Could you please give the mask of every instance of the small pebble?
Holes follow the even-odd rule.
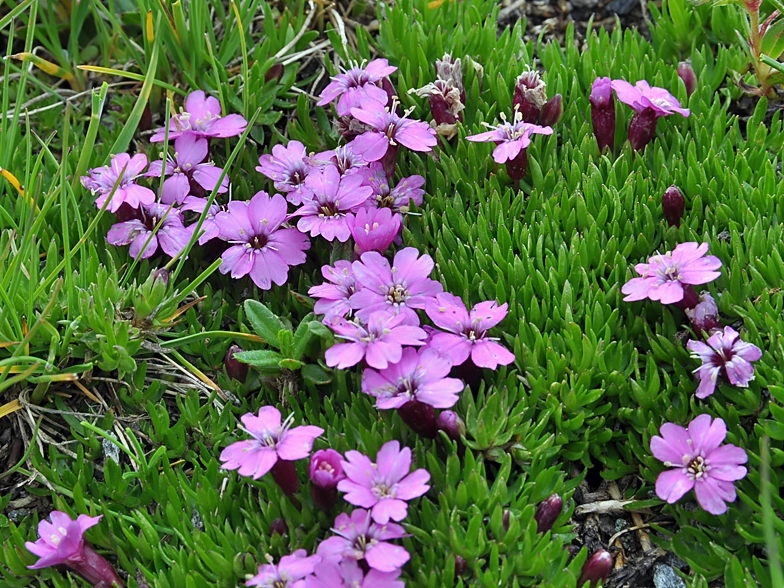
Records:
[[[120,456],[120,452],[119,448],[116,444],[105,438],[102,438],[102,448],[104,455],[104,463],[108,458],[111,459],[116,463],[119,464]],[[116,435],[110,432],[106,433],[114,439],[117,439]]]
[[[656,588],[687,588],[686,584],[669,565],[662,564],[655,564],[653,581]]]

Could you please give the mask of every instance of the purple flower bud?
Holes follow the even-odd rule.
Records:
[[[274,480],[286,495],[291,496],[295,494],[299,488],[299,481],[297,472],[293,461],[278,459],[270,470],[270,472]]]
[[[722,329],[722,324],[719,315],[719,309],[713,297],[707,292],[703,292],[700,297],[700,302],[692,309],[686,309],[685,312],[691,321],[693,330],[698,334],[705,332],[710,333],[715,329]]]
[[[288,533],[288,527],[286,522],[281,518],[275,518],[270,524],[270,534],[277,534],[282,536]]]
[[[675,303],[672,305],[684,311],[695,308],[699,302],[699,297],[691,284],[682,284],[683,291],[684,295],[682,300]]]
[[[539,125],[543,126],[553,126],[559,121],[563,113],[563,99],[560,93],[554,96],[544,104],[541,113]]]
[[[679,227],[685,210],[685,199],[680,189],[676,185],[671,185],[662,196],[662,211],[665,218],[670,226]]]
[[[611,152],[614,148],[615,120],[615,110],[613,92],[610,77],[603,78],[598,78],[593,82],[592,89],[589,99],[591,103],[591,112],[592,124],[600,152],[607,146]]]
[[[511,517],[511,511],[506,509],[503,513],[502,518],[502,524],[504,531],[508,531],[510,525]]]
[[[580,577],[576,585],[582,587],[584,583],[590,581],[590,587],[595,588],[599,581],[603,581],[608,578],[613,568],[614,562],[612,555],[607,551],[603,549],[599,549],[590,556],[583,566]]]
[[[465,424],[461,418],[454,411],[446,410],[440,413],[437,420],[437,426],[438,430],[444,431],[453,441],[460,442],[462,435],[465,435],[466,429]]]
[[[507,172],[510,178],[518,181],[523,178],[527,169],[528,162],[526,149],[521,149],[517,156],[513,159],[508,160],[506,163]]]
[[[397,409],[398,413],[403,421],[415,432],[421,436],[428,439],[434,439],[436,436],[436,422],[435,409],[430,405],[422,403],[417,400],[413,400],[405,404]]]
[[[454,555],[455,563],[455,575],[460,576],[464,575],[468,570],[468,565],[466,560],[461,556],[456,554]]]
[[[656,113],[653,108],[647,107],[641,111],[634,114],[629,125],[628,137],[632,147],[636,151],[642,151],[654,137],[658,118]]]
[[[236,345],[231,345],[227,351],[224,361],[227,375],[231,378],[245,383],[249,370],[249,365],[239,361],[234,357],[235,353],[242,352],[242,348]]]
[[[567,566],[574,558],[579,552],[581,548],[577,546],[571,545],[564,545],[563,547],[568,553]]]
[[[563,510],[563,500],[559,495],[554,494],[540,503],[534,516],[534,518],[537,523],[537,533],[545,533],[551,529]]]
[[[270,67],[265,74],[265,82],[268,82],[274,79],[276,82],[280,82],[285,72],[285,67],[280,63],[276,63]]]
[[[163,286],[167,288],[169,281],[169,271],[165,268],[161,268],[155,271],[153,279],[153,283],[158,282],[162,282]]]
[[[337,483],[345,477],[341,463],[343,456],[338,452],[332,449],[315,451],[311,459],[309,470],[309,474],[311,482],[311,496],[318,507],[325,512],[331,510],[337,500]]]
[[[691,96],[695,91],[697,84],[696,74],[692,66],[686,62],[681,62],[677,69],[677,74],[683,81],[687,92],[687,96]]]
[[[546,101],[546,86],[537,71],[526,71],[517,78],[514,90],[513,101],[513,109],[521,113],[523,122],[534,124],[538,122],[541,111]]]

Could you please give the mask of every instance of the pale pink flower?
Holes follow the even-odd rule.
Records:
[[[345,478],[342,465],[343,456],[338,452],[332,449],[316,451],[312,456],[309,468],[309,474],[311,482],[318,487],[327,489],[336,487],[339,482]]]
[[[134,218],[113,225],[107,235],[107,241],[113,245],[126,245],[130,244],[129,253],[132,258],[146,259],[152,256],[157,250],[159,246],[167,255],[174,257],[182,251],[189,243],[192,235],[192,228],[184,226],[180,212],[169,205],[154,203],[149,205],[142,205]],[[154,234],[153,231],[162,220],[161,226]]]
[[[117,187],[106,209],[115,213],[123,203],[135,209],[143,205],[148,205],[154,203],[156,199],[155,193],[150,189],[136,184],[135,179],[142,173],[148,162],[146,155],[142,154],[137,154],[132,157],[126,153],[122,153],[112,156],[110,165],[90,169],[87,176],[81,176],[81,182],[84,187],[90,190],[93,195],[99,195],[94,204],[101,209],[117,183]]]
[[[380,572],[373,568],[365,575],[355,559],[344,559],[338,562],[325,559],[315,566],[314,575],[306,578],[305,588],[405,588],[405,582],[398,579],[401,573],[400,569],[390,572]]]
[[[325,87],[320,96],[317,106],[325,106],[339,97],[337,105],[337,112],[339,116],[346,116],[350,114],[353,107],[360,107],[369,100],[373,100],[386,104],[388,100],[388,93],[376,84],[379,81],[395,72],[398,68],[394,66],[390,66],[387,59],[376,59],[364,66],[355,62],[350,62],[351,67],[343,73],[333,77],[331,82]]]
[[[264,588],[303,588],[307,587],[306,580],[313,572],[315,567],[321,560],[320,555],[307,556],[307,552],[303,548],[295,551],[290,555],[282,557],[277,565],[267,564],[260,566],[256,575],[246,582],[246,586],[260,586]]]
[[[254,169],[273,180],[275,189],[286,194],[287,200],[296,206],[302,202],[302,194],[306,178],[313,169],[307,162],[307,154],[305,146],[300,141],[289,141],[287,145],[275,145],[272,149],[272,154],[264,154],[259,159],[260,165]]]
[[[398,116],[394,108],[387,108],[384,103],[373,100],[367,100],[359,107],[351,108],[351,114],[358,120],[370,126],[373,130],[358,136],[353,140],[353,149],[367,161],[371,162],[381,160],[387,153],[390,147],[398,148],[398,144],[414,151],[429,152],[437,144],[436,133],[427,123],[403,117]]]
[[[322,274],[328,283],[312,286],[308,292],[309,296],[319,298],[314,307],[314,312],[318,314],[325,314],[323,322],[327,323],[336,317],[344,317],[352,311],[349,301],[350,296],[354,294],[360,286],[357,285],[353,274],[351,262],[344,260],[337,260],[334,267],[326,265],[322,266]]]
[[[658,87],[651,87],[646,80],[639,80],[634,86],[623,80],[612,80],[611,84],[616,93],[618,100],[630,106],[638,113],[648,108],[652,109],[657,117],[667,116],[674,113],[678,113],[685,117],[690,115],[689,109],[681,108],[679,101],[666,90]]]
[[[184,134],[190,134],[197,137],[212,138],[226,138],[242,134],[247,126],[247,122],[241,115],[231,114],[222,117],[220,103],[215,97],[207,97],[202,89],[189,93],[185,103],[185,110],[170,118],[168,139],[173,140]],[[165,128],[161,128],[150,138],[151,142],[162,142],[166,137]]]
[[[714,332],[705,343],[699,341],[691,340],[687,343],[687,347],[692,353],[692,357],[702,361],[702,366],[695,371],[700,381],[696,396],[700,398],[705,398],[713,393],[719,377],[723,372],[731,383],[736,386],[745,387],[754,379],[754,368],[750,363],[760,359],[762,355],[761,350],[753,344],[740,340],[738,332],[728,326],[722,331]]]
[[[551,135],[554,130],[550,127],[545,127],[534,124],[523,122],[521,113],[517,111],[512,122],[507,121],[505,115],[501,114],[502,124],[495,127],[490,126],[492,130],[466,137],[467,140],[475,142],[495,142],[497,146],[493,152],[495,162],[501,164],[515,160],[521,152],[525,150],[531,143],[531,134]]]

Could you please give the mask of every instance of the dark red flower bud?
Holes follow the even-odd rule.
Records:
[[[231,378],[243,382],[246,380],[249,370],[248,364],[238,361],[233,355],[243,351],[243,349],[236,345],[232,345],[227,351],[224,362],[227,375]]]
[[[83,559],[80,561],[67,561],[66,566],[77,573],[94,586],[104,583],[109,586],[116,585],[121,588],[125,586],[110,563],[94,550],[91,545],[85,542],[83,548]]]
[[[297,472],[293,461],[290,461],[278,459],[271,469],[270,472],[274,480],[286,495],[291,496],[297,492],[299,488],[299,481]]]
[[[559,495],[554,494],[540,503],[534,516],[534,518],[537,523],[537,533],[545,533],[551,529],[563,510],[563,500]]]
[[[592,124],[600,152],[607,146],[611,152],[614,148],[615,122],[615,112],[614,99],[610,77],[598,78],[594,81],[589,99],[591,106],[591,112]]]
[[[636,151],[642,151],[654,137],[658,118],[655,111],[652,108],[648,107],[643,110],[634,114],[629,125],[628,137],[632,147]]]
[[[577,583],[577,587],[582,587],[584,583],[590,581],[590,587],[594,588],[598,585],[599,581],[605,581],[609,576],[613,568],[614,562],[612,555],[607,550],[599,549],[590,556],[583,566],[580,577]]]
[[[274,79],[276,82],[280,82],[285,72],[285,67],[280,63],[276,63],[270,67],[265,74],[265,82],[268,82]]]
[[[436,436],[436,422],[435,409],[430,405],[413,400],[398,408],[398,413],[403,421],[415,432],[421,436],[428,439],[434,439]]]
[[[141,132],[150,130],[152,126],[152,116],[151,109],[148,103],[143,110],[137,126],[137,131]]]
[[[526,149],[521,149],[518,155],[513,159],[506,162],[507,173],[512,180],[519,180],[523,178],[527,169],[528,162]]]
[[[400,148],[399,144],[394,145],[390,145],[381,160],[382,166],[387,178],[392,178],[394,175],[397,156]]]
[[[699,335],[706,331],[709,335],[715,329],[721,329],[722,325],[719,314],[718,306],[712,296],[707,292],[703,292],[700,297],[700,302],[692,309],[686,309],[685,312],[691,321],[693,330]]]
[[[665,218],[670,226],[679,227],[685,210],[685,199],[680,189],[676,185],[671,185],[662,196],[662,211]]]
[[[275,518],[270,524],[270,534],[277,534],[282,536],[288,533],[288,527],[286,522],[281,518]]]
[[[502,524],[504,531],[508,531],[510,523],[511,517],[511,511],[506,509],[503,513],[502,518]]]
[[[685,311],[696,307],[699,302],[699,298],[692,285],[684,284],[686,285],[682,285],[684,296],[682,300],[674,303],[673,306]]]
[[[539,124],[543,126],[553,126],[559,121],[563,113],[563,99],[560,93],[554,96],[544,104],[541,112]]]
[[[437,429],[445,432],[453,441],[460,442],[462,435],[465,435],[466,429],[465,424],[461,418],[454,411],[446,410],[440,413],[437,420]]]
[[[468,570],[468,565],[466,560],[461,556],[456,554],[454,555],[455,563],[455,575],[460,576],[464,575]]]
[[[162,282],[163,286],[167,288],[169,281],[169,271],[165,268],[161,268],[155,271],[153,279],[153,284],[157,281]]]
[[[573,560],[580,551],[580,547],[572,545],[564,545],[563,547],[568,553],[567,565]]]
[[[546,86],[537,71],[526,71],[517,78],[514,90],[513,99],[513,111],[521,112],[523,121],[528,123],[535,124],[538,122],[541,111],[546,101]]]
[[[681,62],[677,69],[678,76],[683,80],[686,90],[687,96],[691,96],[695,91],[697,84],[697,79],[696,74],[692,66],[686,62]]]

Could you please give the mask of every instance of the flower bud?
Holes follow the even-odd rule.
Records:
[[[280,82],[285,72],[285,67],[280,63],[276,63],[270,67],[265,74],[265,82],[268,82],[274,79],[276,82]]]
[[[162,283],[163,287],[167,287],[169,282],[169,271],[165,268],[160,268],[154,272],[153,277],[153,283],[158,282]]]
[[[340,453],[332,449],[316,451],[312,456],[309,468],[309,475],[311,483],[311,496],[318,507],[325,512],[331,510],[337,500],[337,483],[345,477],[341,464],[342,458]]]
[[[387,94],[388,100],[386,106],[390,108],[394,106],[396,101],[397,93],[393,85],[388,77],[383,77],[379,82],[375,83],[384,90]],[[398,114],[402,114],[401,109],[399,102],[397,104],[397,110]]]
[[[235,354],[243,351],[243,349],[235,344],[229,347],[225,356],[224,363],[227,375],[231,378],[245,383],[249,370],[249,365],[238,361],[234,356]]]
[[[685,199],[680,189],[676,185],[671,185],[662,196],[662,211],[665,218],[670,226],[679,227],[685,210]]]
[[[521,113],[523,122],[534,124],[538,122],[541,111],[546,101],[546,86],[544,82],[537,71],[526,71],[517,78],[514,90],[513,99],[513,110]]]
[[[580,547],[572,545],[564,545],[563,548],[568,552],[567,565],[573,560],[580,551]]]
[[[521,149],[517,156],[513,159],[508,160],[506,163],[507,172],[510,178],[518,181],[523,178],[527,169],[528,162],[526,149]]]
[[[84,544],[83,557],[81,561],[68,562],[66,565],[93,585],[97,585],[103,582],[107,585],[111,586],[116,585],[120,587],[124,586],[116,572],[109,562],[94,550],[91,545],[85,542]]]
[[[534,516],[537,526],[537,533],[545,533],[551,529],[563,510],[563,500],[559,495],[554,494],[540,503]]]
[[[593,82],[592,89],[589,99],[591,106],[591,116],[593,129],[595,134],[600,152],[607,146],[611,152],[614,148],[615,122],[615,110],[613,93],[611,85],[611,81],[609,77],[598,78]]]
[[[553,126],[559,121],[563,113],[563,99],[560,93],[554,96],[544,104],[541,112],[539,124],[543,126]]]
[[[707,292],[703,292],[700,297],[700,302],[692,309],[686,309],[685,312],[691,321],[693,330],[698,334],[705,332],[710,334],[713,329],[722,329],[722,324],[720,319],[718,306],[712,296]]]
[[[274,480],[286,495],[291,496],[295,494],[299,488],[299,481],[297,472],[293,461],[278,459],[271,469],[270,472]]]
[[[355,214],[348,213],[347,222],[355,243],[355,251],[358,256],[368,251],[375,251],[384,254],[398,233],[401,225],[401,218],[399,214],[393,214],[390,208],[374,208],[367,207],[359,209]]]
[[[510,525],[511,519],[511,511],[506,509],[503,513],[502,518],[502,526],[504,530],[504,531],[508,531]]]
[[[681,62],[677,69],[677,74],[683,81],[687,92],[687,96],[691,96],[695,91],[697,84],[696,74],[692,66],[686,62]]]
[[[465,424],[461,418],[454,411],[446,410],[440,413],[437,420],[437,429],[445,432],[453,441],[460,442],[462,435],[465,435],[466,429]]]
[[[281,518],[275,518],[270,524],[270,534],[277,534],[282,536],[288,533],[288,527],[286,522]]]
[[[599,581],[605,581],[609,576],[613,568],[614,561],[612,555],[607,551],[603,549],[599,549],[592,554],[585,563],[582,568],[580,577],[577,583],[577,587],[582,587],[584,583],[590,581],[590,587],[594,588],[598,585]]]
[[[454,555],[455,563],[455,575],[460,576],[464,575],[468,570],[468,565],[466,560],[461,556],[456,554]]]
[[[428,439],[434,439],[436,436],[436,421],[435,410],[433,406],[414,400],[405,404],[397,409],[398,413],[403,421],[415,432],[421,436]]]
[[[642,151],[654,137],[658,118],[653,108],[647,107],[643,110],[635,113],[632,118],[629,125],[628,137],[632,147],[636,151]]]

